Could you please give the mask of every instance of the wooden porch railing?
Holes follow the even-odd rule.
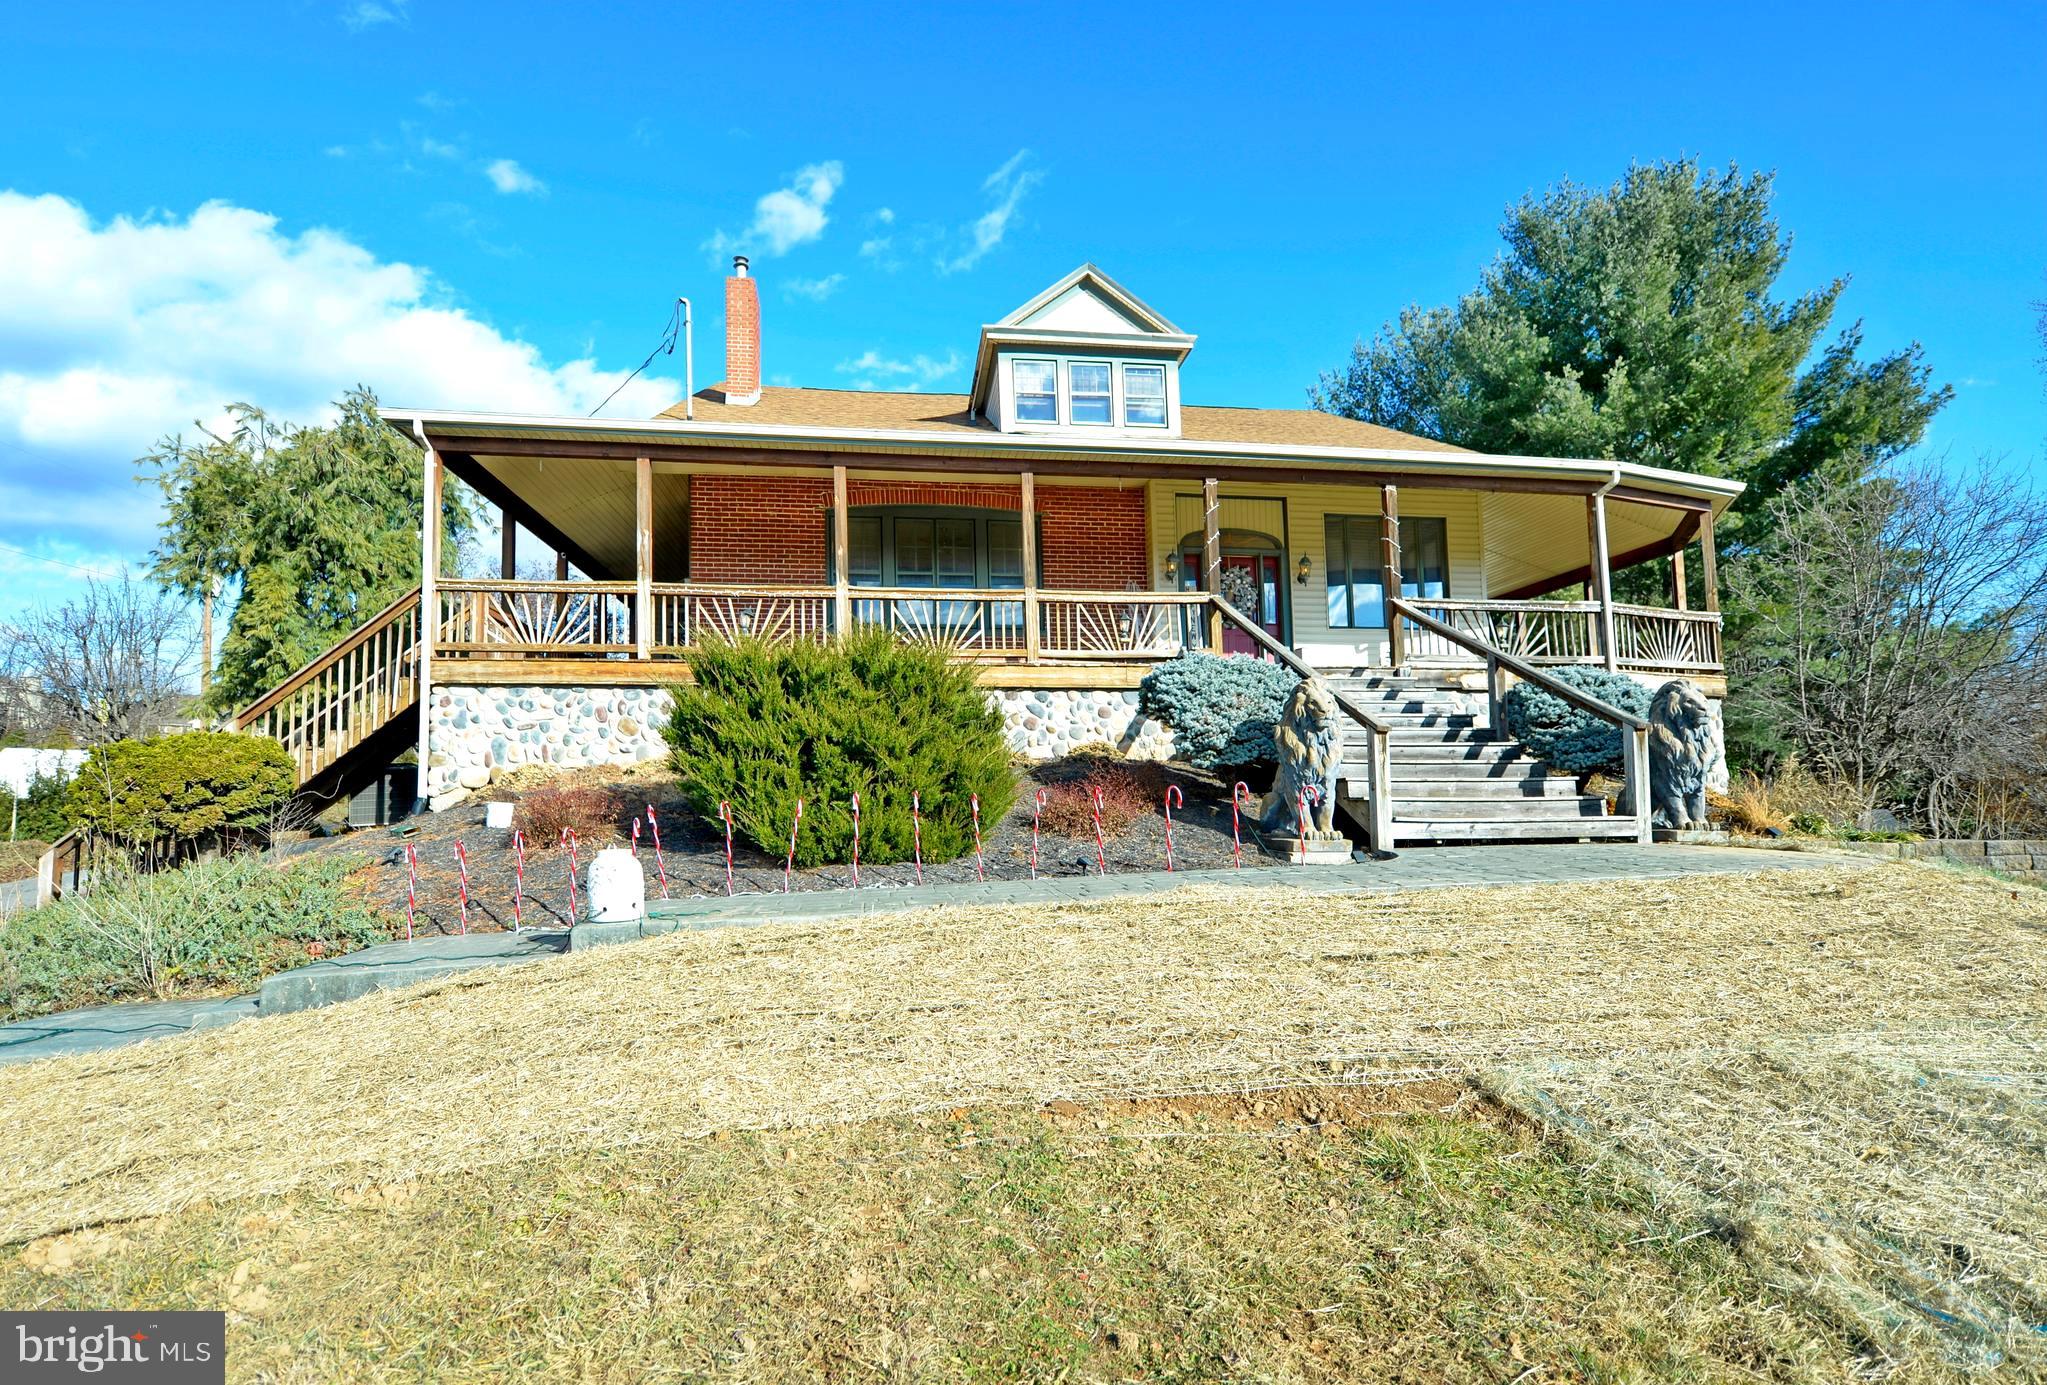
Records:
[[[1720,612],[1688,611],[1626,605],[1615,605],[1616,663],[1624,669],[1678,673],[1719,672],[1724,668],[1722,652],[1722,622]]]
[[[1401,599],[1397,604],[1406,610],[1423,612],[1447,630],[1539,667],[1603,663],[1599,606],[1598,602],[1445,600]],[[1718,612],[1684,611],[1629,605],[1615,605],[1615,666],[1630,671],[1680,673],[1721,671],[1721,618]],[[1440,633],[1409,618],[1402,630],[1406,660],[1420,666],[1469,665],[1480,661],[1462,639]]]
[[[635,583],[606,582],[467,580],[441,579],[436,582],[438,617],[435,629],[435,653],[458,656],[468,654],[634,654]]]
[[[403,595],[233,718],[234,729],[275,737],[293,759],[301,784],[329,767],[417,700],[419,593],[416,589]]]

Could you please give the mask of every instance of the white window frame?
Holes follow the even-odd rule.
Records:
[[[1117,363],[1112,359],[1080,357],[1066,359],[1062,382],[1065,391],[1068,426],[1116,428],[1120,409]],[[1103,395],[1088,394],[1087,398],[1103,397],[1107,402],[1107,416],[1100,421],[1079,419],[1073,407],[1076,394],[1073,384],[1073,371],[1076,366],[1100,367],[1104,369],[1107,379],[1107,389]]]
[[[1118,398],[1116,412],[1124,428],[1146,428],[1169,429],[1172,418],[1167,367],[1163,363],[1126,361],[1120,363],[1118,374]],[[1155,423],[1135,420],[1130,416],[1129,405],[1128,373],[1132,370],[1156,371],[1160,389],[1157,397],[1160,410],[1160,419]]]
[[[1019,424],[1040,427],[1057,427],[1063,425],[1065,412],[1062,388],[1064,373],[1057,358],[1016,356],[1011,358],[1011,383],[1016,417]],[[1016,368],[1025,364],[1045,367],[1050,371],[1051,379],[1050,397],[1053,404],[1053,415],[1051,419],[1026,418],[1022,412],[1026,392],[1021,390]],[[1042,392],[1032,390],[1031,397],[1043,397]]]

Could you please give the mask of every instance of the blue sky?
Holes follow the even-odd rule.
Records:
[[[1609,183],[1632,161],[1684,155],[1778,171],[1778,212],[1797,239],[1783,291],[1853,274],[1841,319],[1864,318],[1873,351],[1918,340],[1958,398],[1936,424],[1934,446],[2038,469],[2047,439],[2035,302],[2047,295],[2047,107],[2041,6],[1485,7],[1103,7],[1082,23],[1045,6],[839,8],[478,6],[426,0],[309,0],[283,4],[15,6],[0,63],[10,111],[0,145],[0,614],[145,554],[156,510],[131,464],[156,436],[241,397],[299,419],[359,379],[393,402],[585,412],[648,352],[678,292],[697,300],[698,385],[720,377],[723,247],[751,248],[763,290],[765,374],[775,383],[964,389],[976,328],[1090,258],[1201,339],[1185,376],[1190,402],[1297,406],[1315,375],[1408,302],[1442,303],[1469,286],[1495,251],[1503,206],[1562,177]],[[613,412],[650,413],[679,396],[680,356],[622,395]]]

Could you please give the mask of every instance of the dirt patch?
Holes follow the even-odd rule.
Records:
[[[1085,1103],[1057,1099],[1041,1108],[1055,1128],[1071,1130],[1152,1123],[1177,1129],[1196,1128],[1245,1132],[1334,1134],[1373,1121],[1422,1115],[1500,1120],[1513,1119],[1505,1109],[1488,1100],[1468,1081],[1437,1078],[1383,1085],[1282,1087],[1258,1091],[1206,1093],[1161,1097],[1111,1098]]]

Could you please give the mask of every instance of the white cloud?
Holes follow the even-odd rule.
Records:
[[[841,272],[815,279],[791,278],[784,286],[785,294],[792,297],[801,297],[816,301],[823,301],[834,293],[845,281],[847,276]]]
[[[840,363],[835,370],[850,377],[854,388],[868,390],[888,388],[915,391],[928,387],[959,371],[964,361],[957,350],[950,351],[941,359],[919,353],[907,360],[885,357],[878,350],[870,349],[857,358]]]
[[[185,218],[120,218],[98,224],[69,199],[0,190],[0,542],[42,551],[45,544],[71,544],[80,552],[143,554],[153,539],[157,496],[134,482],[134,460],[164,434],[215,418],[228,401],[247,400],[295,423],[331,417],[330,402],[355,383],[370,385],[388,402],[555,414],[586,414],[623,378],[588,357],[551,365],[535,345],[503,333],[459,307],[427,269],[381,259],[338,232],[316,228],[288,235],[269,214],[214,201]],[[605,410],[611,416],[648,417],[681,398],[679,380],[640,377]]]
[[[483,171],[499,193],[506,194],[545,194],[547,186],[513,159],[499,158],[488,164]]]
[[[892,225],[895,220],[895,213],[890,207],[882,207],[875,214],[875,220],[884,225]]]
[[[430,90],[421,94],[417,99],[418,104],[431,111],[442,112],[453,109],[463,103],[461,99],[447,97],[436,91]]]
[[[358,32],[387,23],[401,23],[406,21],[410,0],[354,0],[342,7],[340,14],[341,22],[352,31]]]
[[[825,209],[843,182],[843,165],[835,160],[806,166],[795,174],[790,185],[762,196],[756,203],[754,220],[747,230],[735,235],[719,230],[703,246],[716,258],[735,252],[783,255],[796,246],[819,239],[829,222]]]
[[[1030,150],[1021,149],[983,180],[982,190],[996,199],[995,204],[969,228],[970,246],[958,254],[938,263],[942,273],[952,273],[971,269],[988,253],[1000,244],[1023,197],[1045,177],[1042,170],[1023,168]]]

